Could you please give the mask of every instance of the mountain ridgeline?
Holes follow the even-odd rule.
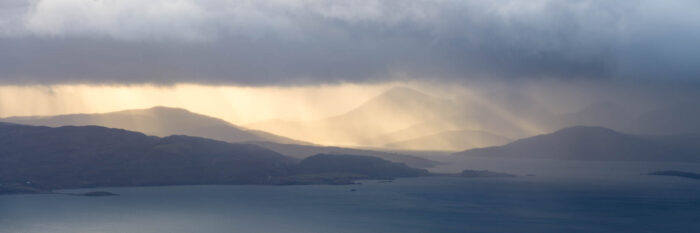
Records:
[[[187,111],[183,109],[162,107],[154,107],[147,109],[128,110],[99,114],[79,114],[37,117],[13,117],[1,119],[12,123],[41,126],[57,127],[64,126],[81,126],[94,125],[140,132],[149,135],[164,137],[172,135],[186,135],[207,138],[234,143],[252,143],[260,145],[284,155],[301,159],[316,154],[322,153],[367,155],[380,157],[395,162],[405,163],[413,167],[428,168],[439,164],[433,161],[414,156],[366,150],[362,150],[334,147],[315,146],[309,143],[286,138],[261,131],[242,128],[229,123],[223,120]]]
[[[579,126],[562,129],[555,132],[523,139],[501,146],[473,149],[453,154],[457,156],[468,156],[502,158],[529,158],[575,160],[637,161],[669,161],[700,162],[700,134],[686,134],[659,136],[636,135],[617,132],[617,131],[601,127],[592,127]]]
[[[95,126],[68,126],[55,128],[2,124],[0,128],[0,178],[4,182],[29,182],[47,188],[106,186],[128,186],[211,183],[245,184],[266,183],[267,177],[285,175],[288,164],[294,164],[296,160],[254,145],[244,144],[233,144],[202,138],[183,136],[172,136],[160,138],[129,131]]]
[[[377,141],[376,138],[383,137],[387,134],[401,130],[416,124],[438,118],[456,107],[448,100],[435,97],[410,88],[402,87],[394,87],[368,100],[357,107],[340,114],[313,121],[289,121],[277,119],[258,122],[246,125],[247,127],[275,133],[285,136],[300,135],[300,139],[330,145],[347,145],[380,147],[389,142],[398,141],[394,137],[386,136],[386,142]],[[414,136],[427,136],[422,132]]]
[[[252,144],[235,144],[203,138],[184,136],[172,136],[161,138],[130,131],[93,126],[66,126],[57,128],[0,123],[0,193],[46,190],[69,188],[109,186],[180,185],[193,184],[283,184],[295,179],[296,175],[314,176],[318,172],[328,173],[339,172],[353,177],[376,178],[415,176],[427,174],[425,170],[412,168],[377,158],[349,155],[338,157],[323,155],[321,163],[330,163],[333,169],[320,171],[306,164],[320,165],[316,155],[301,161]],[[290,182],[292,183],[332,183],[332,179],[318,179],[311,182]],[[356,167],[357,163],[368,167]],[[333,162],[337,159],[343,162]]]
[[[270,119],[248,124],[243,127],[215,118],[176,108],[158,107],[94,114],[77,114],[50,116],[8,117],[0,121],[20,124],[55,127],[73,125],[78,126],[93,125],[130,130],[161,137],[172,135],[188,135],[236,143],[243,142],[270,142],[284,144],[337,146],[367,148],[378,148],[392,150],[462,151],[475,148],[500,146],[515,140],[578,125],[599,126],[638,135],[700,134],[700,125],[696,122],[700,115],[700,105],[697,101],[687,100],[676,102],[642,104],[647,106],[628,107],[615,100],[599,100],[573,105],[564,110],[553,104],[542,104],[522,93],[471,94],[448,96],[433,92],[431,94],[405,87],[393,87],[342,113],[331,116],[314,116],[320,119],[308,121],[292,121],[285,119]]]
[[[173,135],[185,135],[209,138],[229,142],[269,141],[283,143],[308,144],[304,142],[271,134],[263,131],[246,129],[220,119],[194,113],[184,109],[164,107],[154,107],[147,109],[138,109],[96,114],[76,114],[34,117],[13,117],[0,119],[0,121],[29,125],[56,127],[65,126],[83,126],[94,125],[140,132],[150,135],[162,137]]]
[[[523,93],[510,93],[494,92],[490,94],[467,94],[449,97],[439,95],[433,96],[411,88],[395,87],[383,92],[360,105],[341,114],[314,121],[298,122],[276,119],[245,125],[250,128],[263,130],[285,136],[331,145],[348,145],[372,148],[383,148],[399,150],[435,150],[458,151],[482,147],[499,146],[518,139],[579,125],[599,126],[638,135],[664,135],[700,133],[700,124],[696,123],[700,116],[700,102],[691,100],[663,103],[645,103],[640,106],[625,106],[619,101],[602,99],[590,102],[567,106],[573,109],[562,110],[557,104],[543,104]]]
[[[409,166],[419,168],[431,168],[441,164],[442,163],[412,155],[392,152],[388,152],[368,150],[338,147],[326,146],[299,145],[295,144],[283,144],[271,142],[252,142],[252,143],[294,158],[303,159],[316,154],[346,154],[370,156],[377,157],[386,160],[399,163],[403,163]]]

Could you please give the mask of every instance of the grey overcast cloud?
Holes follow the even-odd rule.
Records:
[[[660,81],[673,80],[698,81],[700,73],[700,2],[692,0],[656,1],[588,1],[510,0],[504,1],[444,0],[389,1],[367,0],[350,1],[282,0],[245,1],[181,0],[177,1],[97,0],[30,1],[4,0],[0,4],[0,84],[108,83],[115,84],[153,83],[157,84],[192,83],[250,85],[297,85],[351,82],[378,82],[419,79],[446,82],[469,80],[653,80]]]

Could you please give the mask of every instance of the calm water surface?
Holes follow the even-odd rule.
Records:
[[[576,167],[570,176],[545,172],[534,177],[469,179],[465,178],[433,177],[402,179],[389,183],[365,181],[360,185],[346,186],[188,186],[109,188],[74,190],[63,190],[63,192],[82,192],[96,190],[110,191],[121,195],[106,197],[86,197],[62,195],[14,195],[0,196],[0,232],[53,232],[57,233],[104,232],[324,232],[608,232],[700,232],[700,181],[669,177],[646,176],[639,174],[639,170],[650,169],[644,164],[618,164],[585,163],[579,166],[559,164],[559,170],[566,171],[567,166]],[[670,168],[683,165],[687,169],[697,169],[697,165],[669,164]],[[535,173],[537,170],[521,168],[522,172]],[[600,175],[609,170],[609,180]],[[582,171],[589,171],[591,176],[587,178]]]

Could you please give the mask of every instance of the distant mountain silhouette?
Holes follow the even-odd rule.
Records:
[[[399,142],[423,137],[428,138],[444,134],[452,134],[457,137],[456,131],[471,132],[478,131],[507,138],[522,138],[546,132],[545,125],[550,124],[552,115],[546,108],[526,101],[521,104],[514,100],[522,97],[517,95],[503,98],[481,98],[477,95],[466,95],[453,97],[443,105],[448,107],[440,108],[441,112],[437,112],[436,116],[409,126],[405,128],[375,137],[367,137],[364,142],[380,148],[390,143],[394,147],[399,146]],[[441,143],[446,146],[441,150],[450,150],[458,148],[449,148],[453,143],[440,142],[431,147],[437,149]],[[472,140],[470,148],[494,145],[492,142],[479,145],[478,140]],[[463,137],[458,139],[450,139],[462,144],[470,141],[468,137]],[[464,136],[471,136],[465,132]],[[461,147],[465,149],[470,147]],[[411,146],[415,149],[415,145]]]
[[[700,162],[700,135],[695,134],[667,136],[644,136],[621,133],[610,129],[599,127],[592,127],[579,126],[562,129],[556,132],[523,139],[501,146],[473,149],[453,154],[459,156],[475,156],[501,158],[532,158],[578,160],[602,160],[625,161],[683,161]]]
[[[468,149],[476,147],[502,145],[510,141],[511,140],[502,136],[482,131],[464,130],[452,130],[426,136],[386,144],[385,147],[390,148],[395,148],[407,150],[450,150],[455,151]]]
[[[190,112],[184,109],[163,107],[154,107],[148,109],[128,110],[98,114],[77,114],[35,117],[13,117],[2,119],[0,121],[22,124],[54,127],[65,126],[80,126],[93,125],[130,130],[161,137],[172,135],[185,135],[210,138],[230,142],[265,141],[270,141],[284,143],[292,143],[309,144],[299,141],[256,130],[250,130],[239,127],[220,119]]]
[[[348,184],[352,179],[367,178],[391,178],[427,174],[427,171],[373,157],[363,156],[325,156],[320,160],[297,160],[253,144],[234,144],[204,138],[185,136],[170,136],[161,138],[131,131],[94,126],[65,126],[57,128],[0,123],[0,193],[44,192],[54,189],[114,186],[216,184]],[[334,174],[331,178],[327,173]]]
[[[489,119],[483,117],[483,113],[475,114],[466,114],[460,115],[446,116],[419,123],[406,128],[376,137],[363,139],[362,143],[374,147],[382,147],[391,149],[410,150],[445,150],[454,151],[496,145],[501,145],[509,141],[510,138],[494,132],[503,132],[510,135],[515,135],[518,139],[523,133],[516,126],[505,119],[499,119],[500,117],[494,116]]]
[[[417,123],[438,117],[453,108],[449,101],[434,97],[413,89],[402,87],[395,87],[369,100],[358,107],[351,110],[346,113],[316,121],[306,122],[298,122],[279,120],[270,120],[246,125],[247,127],[275,133],[289,137],[296,135],[305,135],[300,139],[324,144],[343,145],[362,145],[362,139],[374,137],[401,129]]]
[[[395,87],[386,91],[345,113],[316,121],[304,122],[287,121],[277,119],[245,125],[250,128],[262,130],[289,137],[300,135],[299,139],[331,145],[372,147],[407,150],[458,150],[499,144],[505,142],[502,138],[517,138],[534,135],[542,132],[541,122],[535,122],[538,116],[545,115],[545,111],[539,108],[521,106],[516,109],[503,107],[498,104],[509,100],[480,99],[467,96],[451,99],[446,99],[433,96],[405,87]],[[486,140],[485,134],[491,134],[493,140]],[[468,133],[478,131],[484,133]]]
[[[441,163],[416,156],[406,154],[387,152],[368,150],[337,147],[312,146],[308,145],[284,144],[269,142],[253,142],[253,143],[287,156],[302,159],[318,154],[344,154],[372,156],[398,163],[403,163],[409,166],[417,168],[430,168],[438,165]]]

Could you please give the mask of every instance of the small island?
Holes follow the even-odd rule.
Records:
[[[512,174],[499,172],[494,172],[486,170],[464,170],[459,174],[456,176],[463,177],[474,178],[495,177],[515,177],[517,176]]]
[[[686,172],[682,171],[670,170],[665,170],[663,171],[658,171],[649,173],[646,175],[665,176],[671,176],[685,178],[697,180],[700,180],[700,173]]]
[[[119,195],[114,193],[103,191],[94,191],[82,193],[67,193],[55,192],[49,189],[44,188],[36,186],[29,182],[23,183],[12,183],[0,184],[0,195],[5,194],[59,194],[77,196],[95,197],[110,196],[116,196]]]
[[[114,193],[103,191],[91,191],[93,192],[88,192],[80,194],[75,194],[79,196],[95,197],[112,196],[117,196],[119,195]]]

